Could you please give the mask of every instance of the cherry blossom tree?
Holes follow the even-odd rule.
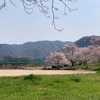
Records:
[[[100,46],[93,46],[94,48],[93,49],[93,53],[94,61],[100,63]]]
[[[90,63],[94,61],[95,60],[94,53],[94,47],[92,46],[87,46],[89,47],[84,47],[79,49],[80,53],[79,51],[79,58],[82,62],[84,65],[84,67],[85,65],[87,69],[88,67],[88,63]]]
[[[77,60],[76,57],[78,53],[78,47],[75,45],[71,45],[67,46],[64,46],[62,50],[62,53],[63,51],[66,57],[70,62],[72,66],[74,66]]]
[[[73,67],[75,64],[80,64],[80,65],[82,64],[88,68],[88,63],[90,63],[99,62],[100,64],[100,46],[96,46],[98,45],[94,46],[82,47],[80,48],[75,45],[71,45],[67,46],[64,46],[62,50],[62,52],[56,52],[52,53],[46,58],[45,62],[47,65],[54,66],[58,66],[56,67],[60,68],[60,66],[68,64],[69,65],[70,63]]]
[[[93,45],[97,45],[100,46],[100,36],[94,36],[93,38],[92,36],[91,42]]]
[[[46,57],[45,64],[49,66],[57,66],[55,67],[59,68],[64,65],[69,63],[64,54],[65,53],[59,52],[56,52],[52,53],[48,56]]]

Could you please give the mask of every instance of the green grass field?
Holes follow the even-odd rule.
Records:
[[[100,100],[100,73],[95,73],[97,74],[78,75],[43,75],[42,76],[36,75],[32,75],[16,77],[0,77],[0,100]]]

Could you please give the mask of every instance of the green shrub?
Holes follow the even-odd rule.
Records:
[[[81,81],[81,78],[80,77],[72,76],[70,79],[70,81],[79,82]]]
[[[98,69],[97,74],[100,74],[100,70],[99,71]]]
[[[29,75],[24,77],[24,81],[25,80],[37,81],[41,80],[40,76],[36,76],[36,75],[31,74]]]

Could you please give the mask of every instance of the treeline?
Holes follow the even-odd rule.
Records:
[[[50,54],[50,55],[46,57],[45,64],[45,66],[51,66],[59,68],[65,66],[73,66],[77,64],[79,65],[83,65],[82,64],[88,68],[88,64],[91,63],[100,63],[100,37],[96,38],[93,38],[91,41],[92,45],[87,47],[79,47],[73,44],[74,45],[64,46],[61,51],[57,52],[54,52]]]
[[[3,56],[0,60],[0,66],[9,66],[7,65],[14,66],[21,66],[34,65],[41,65],[43,63],[42,59],[38,59],[26,58],[23,57],[19,58],[8,56],[4,57]]]

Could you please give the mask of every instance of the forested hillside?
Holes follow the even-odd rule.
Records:
[[[92,45],[92,40],[95,38],[100,38],[100,36],[85,36],[79,39],[80,40],[75,41],[75,44],[79,47],[86,47],[90,45]]]
[[[29,42],[22,44],[15,44],[11,45],[7,44],[0,44],[0,58],[7,56],[16,57],[21,58],[19,57],[23,57],[35,59],[43,59],[52,52],[61,50],[64,46],[65,45],[69,45],[75,43],[77,46],[82,47],[86,47],[92,44],[91,40],[95,37],[96,38],[100,36],[86,36],[84,37],[83,37],[80,39],[74,42],[68,42],[70,41],[65,42],[59,41],[41,41],[33,42]]]
[[[26,57],[36,59],[40,58],[38,59],[42,58],[41,59],[45,57],[52,52],[60,50],[64,45],[68,45],[73,43],[72,42],[68,42],[54,41],[39,41],[37,42],[28,42],[23,44],[15,45],[17,44],[12,45],[6,44],[0,44],[0,58],[7,56],[16,57]]]

